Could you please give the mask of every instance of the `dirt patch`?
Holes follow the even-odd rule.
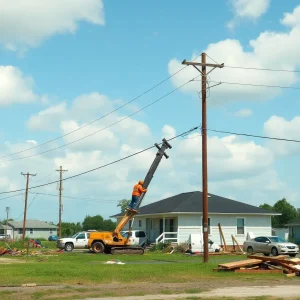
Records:
[[[23,260],[18,259],[4,258],[1,257],[0,260],[0,264],[6,264],[21,263],[25,263],[25,261]]]
[[[165,295],[188,293],[191,297],[199,293],[217,289],[234,287],[239,286],[249,287],[258,286],[272,286],[287,285],[299,286],[299,278],[291,279],[261,280],[244,280],[240,281],[234,280],[226,280],[222,279],[215,279],[211,280],[207,279],[197,282],[173,283],[151,283],[125,284],[115,283],[96,285],[59,285],[47,286],[25,287],[0,287],[0,299],[6,292],[5,299],[15,299],[19,298],[23,300],[32,299],[36,298],[38,294],[39,299],[61,299],[62,297],[65,299],[92,298],[102,297],[133,296],[138,296],[158,294]]]

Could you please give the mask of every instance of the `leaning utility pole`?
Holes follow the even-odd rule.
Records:
[[[211,72],[216,68],[223,68],[225,64],[214,64],[206,63],[206,53],[201,53],[201,63],[197,62],[187,62],[185,59],[181,64],[187,65],[191,65],[195,68],[201,73],[202,77],[201,83],[202,103],[202,163],[202,199],[203,205],[202,209],[203,215],[203,225],[202,223],[203,230],[204,258],[204,262],[208,262],[209,253],[208,250],[208,184],[207,161],[207,129],[206,106],[206,102],[207,80],[207,75]],[[207,73],[206,67],[211,67],[214,68]],[[201,66],[202,68],[201,70],[196,66]]]
[[[62,222],[61,218],[62,212],[62,188],[63,190],[62,183],[62,173],[66,171],[67,171],[69,170],[64,170],[63,171],[62,166],[60,166],[60,169],[55,171],[61,172],[60,173],[60,177],[59,190],[59,238],[61,238],[61,231],[62,227],[61,222]]]
[[[8,220],[9,212],[10,208],[8,207],[6,207],[6,228],[5,235],[5,239],[7,242],[7,238],[8,224]]]
[[[27,210],[28,194],[29,180],[29,176],[36,176],[36,174],[31,174],[28,172],[25,174],[22,171],[21,175],[25,175],[26,177],[27,178],[26,183],[25,201],[24,212],[23,227],[22,242],[24,246],[25,235],[26,231],[26,220]]]

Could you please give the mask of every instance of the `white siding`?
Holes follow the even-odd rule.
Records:
[[[231,235],[233,235],[241,246],[246,239],[247,232],[253,232],[254,236],[265,235],[271,235],[271,217],[267,216],[233,215],[216,215],[209,214],[210,222],[210,231],[209,238],[215,242],[221,245],[221,240],[219,232],[218,223],[222,224],[221,225],[226,244],[231,245],[233,244]],[[202,233],[202,215],[178,215],[178,242],[181,243],[186,242],[186,241],[190,233]],[[244,218],[244,234],[237,234],[237,218]]]
[[[135,217],[133,223],[132,230],[139,230],[146,231],[146,218],[140,217]],[[122,230],[127,231],[125,230],[129,230],[129,223],[127,223]],[[117,219],[117,224],[121,221],[122,217],[118,218]],[[139,219],[141,222],[141,227],[139,227]]]
[[[47,238],[51,235],[57,235],[57,229],[53,228],[52,231],[52,233],[50,233],[50,229],[33,229],[33,231],[34,232],[30,233],[30,229],[26,229],[25,237],[32,239],[36,239],[40,238],[49,239]],[[16,240],[22,239],[22,233],[19,233],[19,231],[15,229],[13,233],[13,238]]]

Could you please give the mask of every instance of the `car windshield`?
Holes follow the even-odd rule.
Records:
[[[123,237],[126,238],[128,237],[128,232],[121,231],[123,232],[120,232]]]
[[[268,238],[272,241],[270,242],[281,243],[287,242],[283,239],[284,238],[279,237],[270,237]]]
[[[73,235],[72,238],[76,238],[76,236],[80,233],[77,233]]]

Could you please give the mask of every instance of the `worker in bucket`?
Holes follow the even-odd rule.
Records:
[[[136,210],[136,205],[138,204],[141,194],[147,192],[147,189],[144,189],[143,186],[143,180],[139,180],[139,182],[138,183],[134,185],[132,195],[132,199],[129,205],[129,209],[134,210]]]

